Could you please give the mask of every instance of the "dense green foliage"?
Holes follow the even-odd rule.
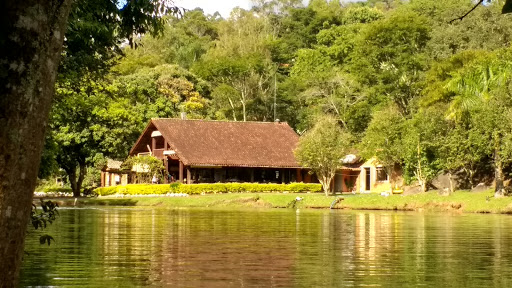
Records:
[[[167,176],[163,173],[165,172],[165,168],[162,161],[153,156],[145,155],[147,156],[133,156],[129,157],[123,164],[122,168],[126,168],[129,172],[132,168],[137,169],[137,173],[135,173],[133,181],[135,183],[152,183],[154,176],[158,179],[163,179]]]
[[[315,126],[303,136],[300,140],[297,148],[294,152],[299,163],[305,167],[309,167],[317,176],[323,188],[325,194],[328,196],[330,192],[330,186],[335,174],[342,166],[341,159],[351,151],[351,142],[352,138],[350,134],[342,130],[334,118],[328,118],[319,119]]]
[[[118,186],[104,187],[94,190],[99,196],[106,196],[116,194],[139,195],[165,194],[170,193],[198,194],[219,193],[255,193],[288,192],[293,193],[316,192],[321,192],[322,188],[320,184],[291,183],[289,184],[268,184],[246,183],[224,183],[202,184],[184,184],[175,183],[171,184],[133,184],[122,186]]]
[[[393,1],[376,0],[341,4],[337,1],[315,0],[304,6],[301,1],[272,0],[255,2],[251,10],[236,8],[227,19],[214,15],[206,15],[200,10],[186,11],[182,17],[167,16],[165,22],[154,23],[161,37],[147,35],[138,39],[136,50],[121,46],[118,40],[126,36],[123,21],[95,21],[96,14],[91,12],[86,22],[76,21],[86,10],[77,7],[70,23],[85,30],[71,30],[66,55],[57,86],[57,100],[54,107],[40,176],[47,177],[59,167],[67,171],[75,191],[91,167],[101,167],[105,157],[125,159],[130,147],[151,117],[177,117],[180,112],[188,112],[188,117],[222,120],[286,121],[300,134],[312,130],[320,116],[333,117],[343,134],[341,138],[350,138],[352,147],[367,159],[375,156],[387,169],[402,168],[407,184],[416,183],[425,191],[431,188],[433,180],[442,173],[455,177],[459,188],[471,188],[480,182],[490,183],[496,177],[496,196],[505,195],[504,181],[512,170],[511,155],[512,90],[510,85],[512,22],[501,14],[505,1],[486,1],[463,19],[450,22],[471,9],[475,3],[470,0],[427,0]],[[89,46],[76,41],[90,38],[74,37],[76,31],[88,32],[87,28],[101,32]],[[91,49],[98,46],[111,48],[97,50],[96,57],[89,57]],[[98,183],[96,174],[89,183]],[[148,29],[149,20],[142,25]]]

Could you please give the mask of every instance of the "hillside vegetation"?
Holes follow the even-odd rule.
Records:
[[[301,1],[260,1],[250,10],[237,8],[225,19],[217,15],[206,15],[200,10],[187,11],[180,17],[169,17],[161,35],[134,39],[137,49],[126,47],[87,59],[102,62],[101,69],[72,69],[71,64],[61,69],[40,176],[45,179],[62,168],[76,189],[99,184],[97,168],[104,164],[105,157],[124,159],[149,119],[157,117],[178,117],[182,111],[190,118],[242,121],[286,121],[300,134],[311,129],[321,114],[333,117],[345,133],[349,133],[352,146],[367,158],[376,156],[388,166],[401,165],[407,183],[417,182],[427,191],[433,178],[442,173],[458,176],[458,188],[470,189],[481,181],[491,182],[496,177],[496,196],[507,193],[503,183],[511,170],[512,138],[512,89],[509,76],[512,71],[512,52],[509,47],[512,36],[512,21],[500,13],[504,1],[487,1],[461,21],[449,22],[470,10],[475,2],[470,0],[451,0],[371,1],[341,4],[337,1],[313,0],[305,7]]]

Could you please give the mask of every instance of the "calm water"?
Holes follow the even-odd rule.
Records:
[[[162,209],[61,209],[61,219],[47,231],[58,240],[51,247],[39,245],[37,234],[29,235],[22,274],[22,286],[95,287],[135,287],[142,286],[167,287],[440,287],[512,287],[512,217],[501,215],[460,215],[383,212],[368,212],[269,210],[217,210],[195,209],[168,210]]]

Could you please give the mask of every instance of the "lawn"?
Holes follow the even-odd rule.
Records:
[[[333,204],[333,208],[340,209],[367,210],[391,210],[414,211],[430,210],[441,211],[454,211],[474,213],[512,213],[512,197],[494,199],[492,191],[478,192],[458,191],[448,196],[441,196],[435,191],[424,193],[404,196],[400,195],[383,196],[376,194],[324,196],[320,193],[232,193],[197,195],[185,197],[150,196],[128,196],[121,198],[111,196],[77,199],[76,206],[104,205],[113,206],[138,206],[171,208],[182,207],[239,207],[284,208],[316,208],[329,209]],[[58,199],[60,205],[71,206],[75,205],[74,199]]]

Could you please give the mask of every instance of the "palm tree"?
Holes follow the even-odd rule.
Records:
[[[508,161],[509,151],[505,148],[509,145],[504,143],[506,134],[511,128],[509,124],[510,121],[505,119],[509,117],[512,106],[511,95],[509,87],[510,81],[509,76],[512,72],[512,65],[510,61],[512,58],[512,51],[503,50],[490,55],[484,59],[475,61],[454,75],[451,81],[448,83],[447,88],[457,94],[451,101],[448,113],[448,118],[458,121],[468,121],[478,125],[485,121],[487,129],[483,129],[483,133],[489,136],[491,151],[494,160],[495,178],[496,185],[495,190],[495,197],[499,197],[504,196],[505,192],[503,182],[504,178],[503,171],[503,165]]]

